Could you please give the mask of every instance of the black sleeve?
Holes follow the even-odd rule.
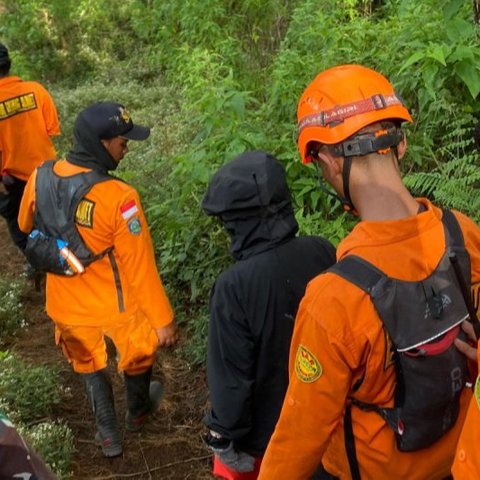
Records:
[[[254,340],[249,328],[245,313],[232,281],[226,280],[225,276],[221,276],[213,287],[210,299],[210,316],[208,338],[207,365],[207,376],[210,395],[211,410],[206,417],[205,422],[209,428],[219,433],[224,437],[233,440],[241,438],[250,431],[252,419],[252,395],[254,383]]]
[[[325,253],[325,268],[329,268],[331,266],[336,263],[336,249],[332,243],[328,240],[322,237],[317,237],[317,238],[320,243],[322,248]]]

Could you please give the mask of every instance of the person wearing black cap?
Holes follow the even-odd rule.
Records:
[[[119,103],[103,102],[92,104],[79,114],[74,125],[74,144],[66,160],[45,163],[33,173],[27,184],[20,208],[19,227],[29,235],[26,249],[27,257],[38,270],[47,272],[46,297],[46,311],[55,323],[56,344],[60,344],[74,371],[82,375],[95,418],[97,430],[96,439],[106,457],[113,457],[122,454],[121,436],[115,413],[112,389],[106,372],[107,355],[104,334],[111,338],[117,349],[119,370],[124,372],[127,403],[126,430],[137,431],[158,407],[162,393],[160,382],[151,382],[157,347],[171,346],[177,342],[177,330],[173,320],[173,313],[157,270],[151,238],[138,194],[134,188],[109,174],[128,151],[127,140],[145,140],[151,132],[148,128],[134,124],[126,108]]]
[[[288,382],[288,359],[290,342],[296,313],[308,282],[335,262],[335,249],[328,241],[320,237],[297,237],[298,226],[294,214],[284,168],[276,158],[264,151],[251,151],[243,154],[219,169],[211,180],[202,204],[205,213],[219,218],[231,237],[231,253],[237,262],[218,277],[211,291],[208,342],[207,371],[211,408],[204,421],[209,428],[207,442],[214,453],[214,475],[228,479],[255,479],[258,473],[259,465],[279,415]]]
[[[59,123],[56,109],[53,100],[45,88],[37,82],[29,81],[22,81],[19,77],[10,75],[11,61],[8,50],[4,45],[0,43],[0,214],[6,220],[10,235],[15,245],[23,251],[25,247],[27,236],[19,229],[17,219],[21,199],[26,182],[34,169],[44,161],[55,158],[55,149],[50,136],[60,135]]]

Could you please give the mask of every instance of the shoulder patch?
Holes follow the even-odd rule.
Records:
[[[480,375],[479,375],[476,380],[474,391],[474,395],[476,400],[477,405],[477,409],[478,407],[480,410]]]
[[[130,200],[123,204],[120,208],[121,213],[124,220],[127,220],[138,212],[138,208],[136,203],[135,200]]]
[[[307,348],[300,344],[298,348],[295,360],[295,372],[300,381],[307,383],[311,383],[317,380],[321,376],[323,371],[321,365],[317,359]]]
[[[140,220],[137,215],[129,220],[128,221],[127,225],[130,232],[134,235],[139,235],[141,232],[141,224]]]
[[[16,97],[10,98],[0,102],[0,120],[6,119],[18,114],[32,110],[36,109],[37,105],[35,95],[33,92],[31,92]]]
[[[75,223],[81,226],[91,228],[93,227],[93,215],[95,204],[96,203],[92,201],[87,199],[82,199],[79,203],[75,215]]]

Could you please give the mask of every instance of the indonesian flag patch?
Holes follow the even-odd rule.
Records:
[[[130,200],[124,204],[120,207],[121,213],[124,220],[127,220],[138,212],[138,208],[136,204],[135,200]]]

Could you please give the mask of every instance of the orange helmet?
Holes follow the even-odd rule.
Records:
[[[381,121],[392,120],[413,122],[410,114],[388,80],[382,75],[368,68],[358,65],[344,65],[331,68],[319,74],[305,90],[299,102],[297,111],[298,125],[298,137],[297,142],[303,163],[309,163],[311,159],[308,150],[309,143],[314,141],[324,144],[336,144],[350,137],[366,126]]]

